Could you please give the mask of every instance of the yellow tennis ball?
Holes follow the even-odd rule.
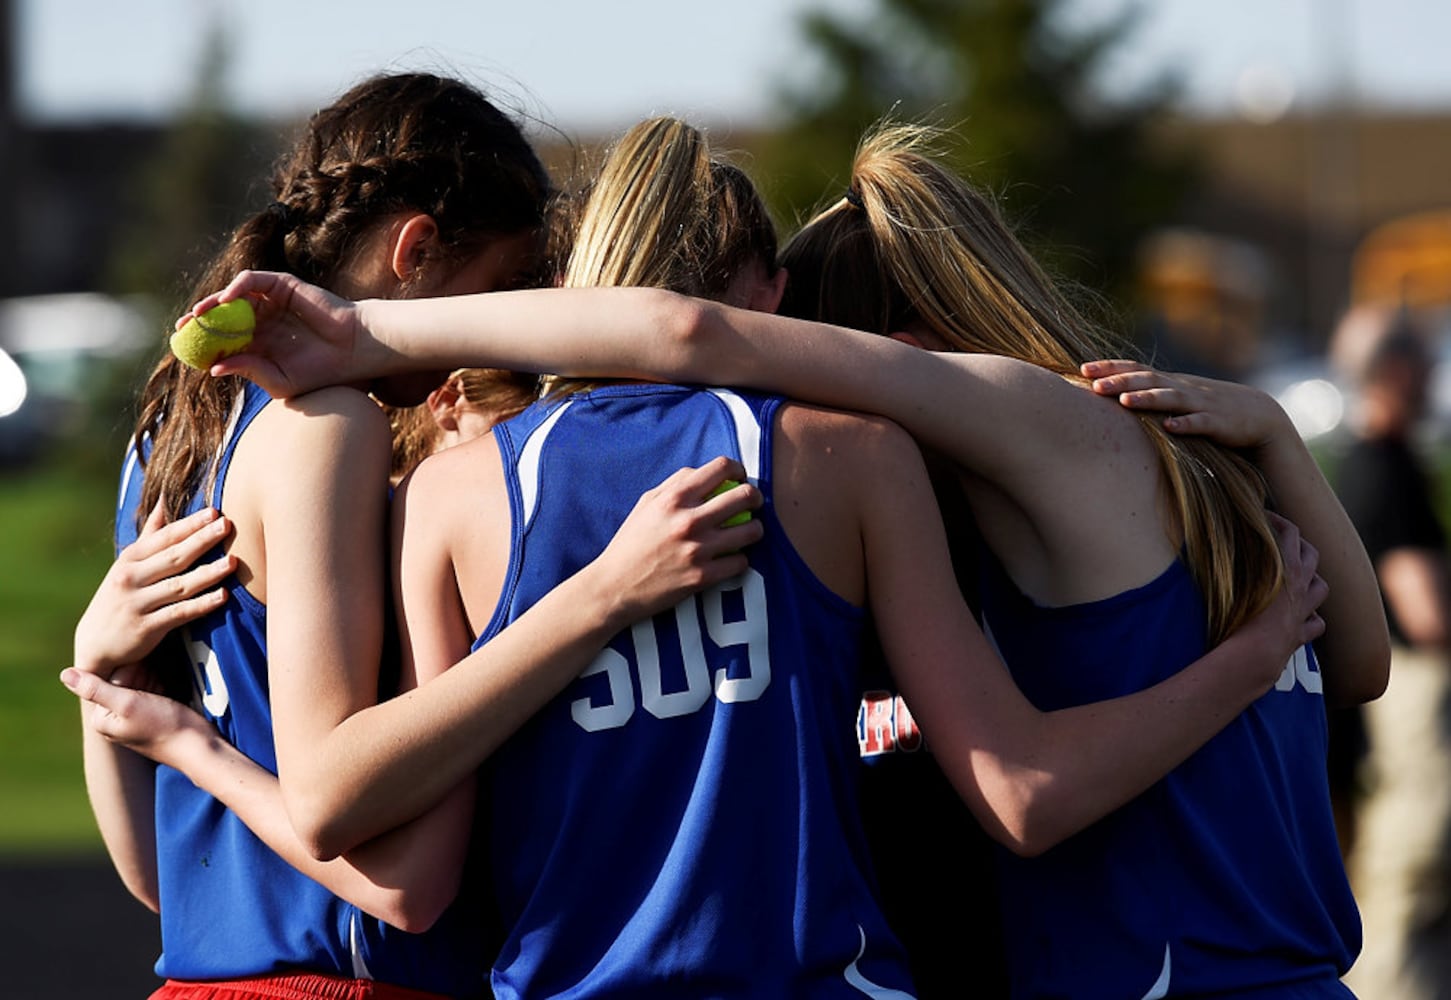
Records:
[[[728,527],[746,523],[751,519],[751,511],[743,510],[722,522],[722,526]],[[725,479],[712,490],[708,498],[717,496],[739,486],[740,482],[730,479]]]
[[[170,337],[170,348],[176,357],[190,367],[205,371],[219,360],[237,353],[251,343],[255,326],[255,314],[249,299],[239,298],[221,304],[190,320]]]

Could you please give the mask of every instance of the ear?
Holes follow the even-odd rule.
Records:
[[[458,408],[462,395],[455,379],[450,377],[439,387],[429,394],[425,403],[436,425],[445,432],[455,432],[459,431],[458,418]]]
[[[920,349],[928,349],[928,346],[916,334],[904,331],[889,333],[890,338]]]
[[[785,291],[788,274],[786,268],[780,267],[772,277],[764,281],[758,282],[751,294],[747,307],[753,310],[774,314],[778,310]]]
[[[413,278],[438,236],[438,227],[430,215],[419,213],[408,217],[395,232],[390,258],[391,269],[399,282],[406,282]]]

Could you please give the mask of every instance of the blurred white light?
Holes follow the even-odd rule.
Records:
[[[1284,68],[1274,64],[1261,62],[1246,66],[1239,74],[1235,82],[1234,102],[1238,113],[1247,120],[1260,124],[1267,124],[1279,120],[1290,109],[1295,97],[1294,82]]]
[[[4,351],[0,349],[0,418],[8,416],[19,410],[27,395],[27,383],[23,372],[12,358]]]
[[[1345,402],[1341,391],[1330,381],[1323,379],[1309,379],[1294,383],[1278,395],[1278,400],[1289,416],[1302,438],[1309,439],[1331,432],[1339,426],[1345,414]]]

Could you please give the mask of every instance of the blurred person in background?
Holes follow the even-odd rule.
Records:
[[[1362,707],[1368,745],[1366,798],[1360,803],[1349,867],[1364,921],[1364,951],[1346,981],[1364,997],[1421,1000],[1451,997],[1451,737],[1451,658],[1451,564],[1431,473],[1412,438],[1425,413],[1434,361],[1426,334],[1409,312],[1389,306],[1361,305],[1346,313],[1332,338],[1331,360],[1354,386],[1359,402],[1354,441],[1339,466],[1336,487],[1375,567],[1393,641],[1391,680],[1383,697]]]

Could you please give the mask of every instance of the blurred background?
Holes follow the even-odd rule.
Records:
[[[649,113],[674,113],[710,129],[717,144],[735,150],[769,198],[784,235],[821,200],[839,198],[855,138],[886,112],[949,126],[957,168],[997,195],[1006,215],[1052,267],[1101,297],[1105,316],[1161,365],[1257,383],[1278,396],[1329,471],[1350,437],[1355,400],[1344,376],[1326,360],[1331,333],[1350,306],[1378,302],[1415,313],[1435,358],[1446,352],[1451,277],[1451,6],[1439,0],[1156,0],[743,0],[713,8],[675,3],[517,5],[355,0],[344,7],[268,0],[0,0],[0,689],[0,901],[0,957],[23,977],[6,996],[144,996],[157,945],[153,918],[126,897],[106,863],[84,797],[75,706],[54,677],[70,661],[70,630],[108,564],[115,479],[138,380],[160,351],[188,278],[232,225],[270,200],[261,178],[298,121],[361,78],[385,69],[425,69],[469,78],[523,118],[557,176],[566,181],[610,135]],[[1451,382],[1433,374],[1417,441],[1439,485],[1451,415]]]

